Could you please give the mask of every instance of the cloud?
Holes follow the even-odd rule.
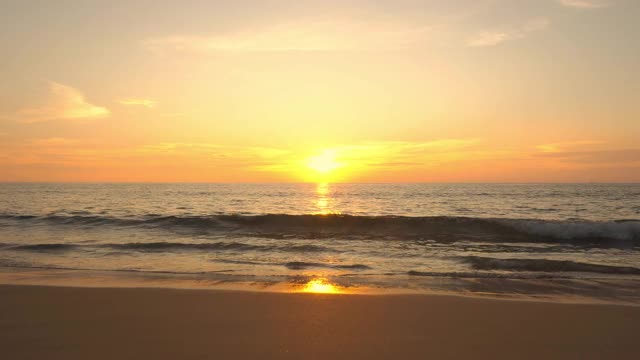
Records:
[[[21,121],[30,123],[61,119],[65,120],[84,119],[100,118],[108,116],[110,112],[107,108],[94,105],[86,101],[84,95],[78,90],[69,86],[53,82],[49,83],[49,97],[45,106],[25,109],[18,112]]]
[[[539,152],[531,154],[535,158],[542,158],[552,160],[558,163],[566,166],[582,168],[591,166],[600,167],[604,167],[616,165],[635,166],[640,166],[640,149],[626,148],[628,149],[614,149],[606,148],[607,142],[596,140],[581,140],[579,141],[570,141],[537,145],[536,148]]]
[[[290,154],[290,151],[284,149],[264,147],[252,147],[226,146],[214,144],[202,143],[159,143],[146,145],[136,148],[132,152],[140,156],[156,156],[176,158],[182,161],[190,161],[195,159],[199,159],[210,164],[223,164],[227,167],[249,167],[257,165],[264,165],[273,162],[286,162],[284,158]]]
[[[544,18],[534,18],[517,28],[505,30],[495,30],[483,31],[473,35],[467,40],[467,45],[471,47],[477,47],[494,46],[504,42],[523,38],[530,33],[547,29],[550,23],[548,19]]]
[[[28,180],[54,179],[58,181],[270,181],[318,181],[317,174],[309,169],[309,158],[324,152],[331,152],[342,166],[335,172],[332,181],[574,181],[629,181],[640,177],[640,148],[612,149],[591,146],[595,141],[562,142],[540,145],[538,150],[500,147],[490,148],[479,139],[468,138],[425,141],[378,141],[310,148],[268,147],[179,142],[122,145],[102,141],[98,138],[77,138],[45,137],[10,143],[0,141],[0,165],[5,171],[5,178]]]
[[[53,137],[49,138],[45,138],[35,139],[31,140],[30,144],[37,147],[60,147],[74,145],[80,142],[76,139],[72,139],[57,137]]]
[[[281,24],[261,29],[233,33],[204,36],[194,36],[178,35],[147,39],[143,44],[148,49],[152,51],[162,53],[170,51],[175,52],[198,53],[227,52],[273,52],[296,51],[333,51],[356,50],[400,50],[410,47],[423,39],[430,27],[422,26],[410,26],[402,24],[391,24],[343,21],[317,21],[313,22],[296,22]]]
[[[563,6],[582,9],[593,9],[609,7],[610,5],[609,1],[603,0],[558,0]]]
[[[567,163],[587,165],[604,165],[608,166],[613,164],[640,165],[640,149],[621,149],[619,150],[609,150],[587,151],[578,151],[558,152],[539,154],[539,156],[557,159]]]
[[[82,139],[52,137],[34,139],[14,148],[11,157],[13,163],[32,163],[83,166],[92,166],[98,163],[105,164],[116,164],[126,159],[126,163],[152,165],[162,168],[166,164],[197,168],[222,168],[249,171],[293,174],[305,169],[307,159],[320,151],[333,151],[339,160],[348,164],[350,168],[363,170],[386,167],[401,168],[429,167],[434,164],[455,159],[461,157],[470,150],[472,146],[478,143],[478,139],[446,139],[423,142],[391,141],[371,142],[356,144],[294,151],[288,148],[251,146],[247,147],[202,143],[159,143],[128,147],[111,146],[94,139]]]
[[[536,148],[540,151],[546,153],[555,153],[568,151],[590,146],[594,145],[598,145],[605,144],[605,142],[597,140],[581,140],[579,141],[572,141],[553,143],[537,145]]]
[[[122,105],[133,106],[143,106],[148,108],[152,108],[156,106],[157,102],[153,100],[145,99],[123,99],[118,101],[118,103]]]
[[[408,168],[430,166],[430,165],[454,159],[463,152],[468,152],[470,148],[478,143],[480,139],[439,139],[425,142],[403,141],[390,141],[368,142],[355,145],[345,145],[324,149],[333,153],[338,160],[348,164],[354,168],[362,168],[388,166]]]
[[[386,169],[402,170],[428,167],[462,158],[480,141],[476,139],[442,139],[425,142],[387,141],[362,143],[354,145],[340,145],[324,148],[308,149],[309,151],[294,151],[289,148],[232,146],[202,143],[166,143],[150,144],[129,150],[128,158],[133,162],[137,158],[144,159],[147,164],[154,159],[168,164],[193,165],[199,168],[222,168],[281,176],[283,180],[293,175],[308,173],[307,163],[309,158],[321,152],[332,152],[340,163],[344,163],[349,171],[356,172],[380,171]]]
[[[474,47],[493,46],[513,38],[513,34],[508,33],[504,32],[490,31],[485,31],[475,35],[468,40],[468,46]]]

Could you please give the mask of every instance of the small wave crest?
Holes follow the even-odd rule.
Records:
[[[288,244],[266,245],[258,245],[235,242],[192,243],[164,242],[135,242],[133,243],[121,243],[86,245],[82,245],[62,243],[35,244],[23,245],[7,245],[1,248],[12,250],[40,252],[61,251],[66,251],[81,248],[106,248],[116,250],[138,251],[145,252],[182,251],[247,251],[261,251],[266,252],[270,251],[291,252],[335,252],[336,250],[323,246],[307,244],[297,245]]]
[[[303,262],[295,261],[285,263],[284,266],[291,270],[302,270],[310,268],[327,268],[345,270],[366,270],[371,268],[367,265],[359,264],[332,264],[309,262]]]
[[[103,247],[108,247],[113,249],[124,250],[153,251],[191,250],[209,251],[220,250],[255,251],[271,251],[294,252],[330,252],[335,250],[322,246],[306,244],[304,245],[289,245],[285,244],[273,245],[258,245],[235,242],[194,243],[155,242],[151,243],[136,243],[114,244],[103,245]]]
[[[606,222],[584,221],[564,221],[522,220],[509,219],[505,220],[494,220],[505,224],[524,233],[545,238],[549,238],[569,240],[590,239],[607,239],[621,241],[640,241],[640,221],[630,220],[623,220]]]
[[[63,251],[72,250],[78,246],[72,244],[56,243],[51,243],[49,244],[35,244],[15,246],[8,246],[11,250],[32,251]]]
[[[474,272],[428,272],[411,270],[406,273],[410,276],[416,276],[440,278],[480,279],[496,279],[519,280],[529,280],[552,279],[569,279],[567,277],[556,274],[515,274],[511,273],[507,274]]]
[[[620,266],[603,265],[564,260],[538,259],[521,259],[515,258],[505,259],[474,256],[459,257],[458,259],[470,265],[475,270],[492,270],[515,271],[544,272],[582,272],[608,274],[627,275],[640,275],[640,268]]]

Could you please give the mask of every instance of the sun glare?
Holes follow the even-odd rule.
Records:
[[[327,282],[326,279],[318,278],[319,279],[314,279],[305,284],[301,292],[311,293],[315,293],[334,294],[340,293],[340,289],[336,286],[332,284]]]
[[[320,154],[312,157],[308,159],[307,164],[309,168],[314,170],[321,174],[328,174],[343,165],[336,160],[336,152],[332,150],[325,150]]]

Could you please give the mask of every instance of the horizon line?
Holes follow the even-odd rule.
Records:
[[[554,184],[640,184],[640,181],[565,181],[553,182],[555,181],[546,182],[524,181],[520,182],[482,181],[460,182],[414,181],[400,182],[338,182],[322,181],[278,182],[259,182],[245,181],[229,182],[207,181],[0,181],[0,184],[257,184],[271,184],[275,185],[294,184],[353,184],[374,185],[378,184],[382,185],[397,184],[498,184],[529,184],[533,185],[538,184],[542,185],[547,184],[551,185]]]

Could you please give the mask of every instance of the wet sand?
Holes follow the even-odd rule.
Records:
[[[640,307],[605,305],[583,305],[418,295],[389,295],[385,296],[269,293],[195,290],[13,286],[0,286],[0,358],[7,359],[358,359],[634,359],[640,358]]]

